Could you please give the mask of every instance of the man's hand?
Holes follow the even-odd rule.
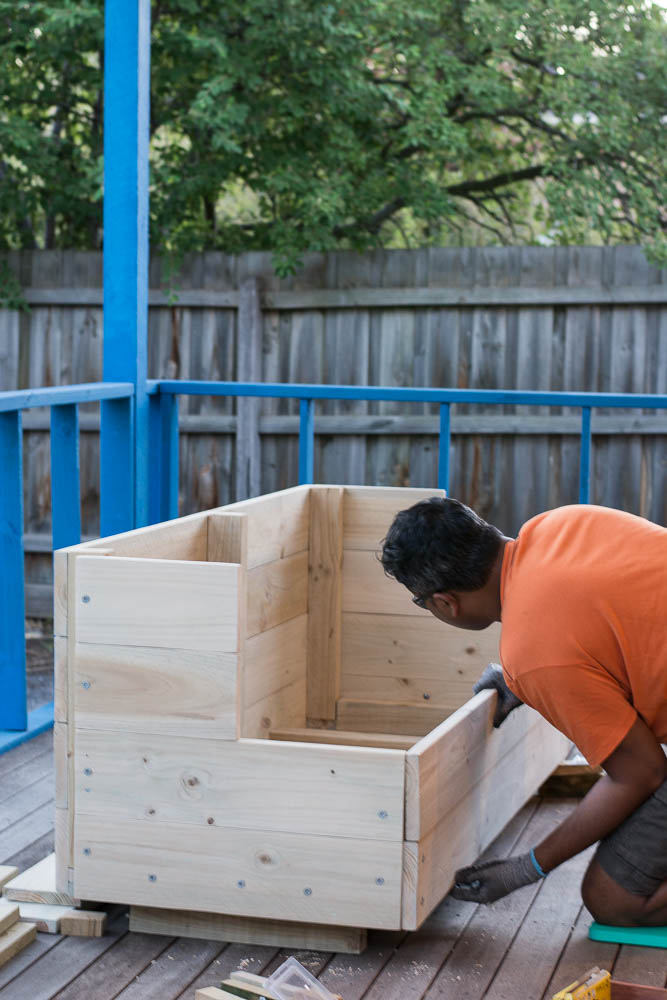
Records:
[[[494,728],[498,728],[511,711],[523,704],[506,685],[503,674],[502,667],[496,663],[489,663],[473,688],[475,694],[486,689],[492,689],[497,691],[498,695],[497,703],[493,721]]]
[[[458,870],[455,875],[455,883],[450,894],[456,899],[480,903],[491,903],[524,886],[536,882],[542,877],[533,862],[530,853],[522,855],[471,866]]]

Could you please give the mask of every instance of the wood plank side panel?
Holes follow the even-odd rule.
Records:
[[[199,911],[275,919],[397,930],[400,925],[402,842],[396,841],[354,840],[348,837],[314,836],[204,826],[200,833],[197,852],[192,850],[190,829],[177,824],[160,824],[114,823],[112,837],[108,822],[96,817],[81,816],[77,824],[75,892],[81,897],[162,908],[195,909]]]
[[[426,618],[405,614],[394,615],[345,612],[342,621],[342,652],[341,697],[354,699],[425,701],[463,704],[472,695],[472,687],[488,662],[499,660],[499,624],[479,632],[468,632],[448,626],[430,616]]]
[[[460,867],[471,864],[491,842],[552,771],[562,758],[568,745],[566,738],[542,719],[526,736],[477,782],[451,811],[427,834],[418,841],[405,841],[403,896],[403,929],[416,930],[450,889],[455,871]]]
[[[411,600],[411,596],[406,587],[385,575],[381,564],[375,551],[355,550],[345,549],[343,557],[343,588],[342,609],[344,613],[359,613],[409,616],[425,619],[431,616],[429,612],[416,606]]]
[[[336,718],[336,704],[340,688],[343,533],[343,488],[314,486],[310,490],[310,531],[308,577],[308,654],[307,677],[307,716],[314,719],[332,721]]]
[[[307,656],[307,629],[308,619],[306,614],[301,614],[266,631],[257,634],[246,640],[245,655],[243,711],[265,700],[282,689],[298,681],[305,684]],[[242,735],[246,736],[253,735],[244,731]]]
[[[250,638],[307,612],[308,604],[308,551],[305,551],[250,569],[247,574],[248,599],[247,608],[247,637]]]
[[[77,734],[76,780],[78,797],[77,822],[84,816],[134,824],[139,837],[166,824],[180,825],[183,839],[196,851],[207,827],[253,829],[271,836],[273,832],[402,842],[404,825],[404,753],[399,750],[343,746],[313,745],[306,748],[299,743],[258,740],[222,741],[127,733],[119,734],[81,730]],[[318,790],[317,802],[312,801],[314,788]]]
[[[271,563],[308,549],[310,506],[309,494],[310,486],[300,486],[232,504],[211,513],[244,513],[248,520],[248,570]]]
[[[110,733],[133,732],[168,735],[173,732],[183,736],[232,740],[238,738],[238,654],[234,652],[170,649],[151,646],[128,646],[90,643],[76,643],[74,671],[76,724],[78,728],[104,730]]]
[[[337,728],[343,730],[425,736],[439,725],[459,707],[455,704],[447,705],[440,704],[358,700],[350,699],[339,699],[337,710]]]
[[[72,591],[77,609],[76,641],[127,646],[153,646],[162,648],[236,652],[238,644],[238,592],[240,567],[234,564],[91,556],[79,557],[75,587]]]
[[[398,512],[432,496],[445,496],[444,491],[437,489],[425,489],[384,487],[346,486],[344,490],[344,512],[343,516],[344,544],[345,550],[361,550],[377,552],[381,549],[381,544],[395,516]]]

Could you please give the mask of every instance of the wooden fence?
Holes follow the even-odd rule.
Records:
[[[188,259],[170,290],[158,259],[152,261],[149,327],[149,371],[150,377],[385,385],[667,393],[667,274],[648,265],[639,247],[575,248],[440,249],[312,255],[294,278],[278,280],[265,253],[234,257],[209,252]],[[579,417],[571,410],[459,406],[453,410],[451,491],[510,534],[537,511],[578,500]],[[102,259],[97,252],[21,252],[4,257],[22,285],[30,311],[0,310],[0,389],[92,381],[102,378]],[[297,482],[297,403],[274,400],[237,402],[220,398],[182,397],[180,403],[181,513],[209,508],[251,493],[272,491]],[[326,402],[317,408],[315,476],[320,482],[429,487],[436,484],[437,408],[421,404]],[[595,412],[592,499],[666,523],[667,417],[640,411]],[[29,611],[43,614],[51,598],[48,413],[25,413],[25,521]],[[92,405],[81,408],[82,524],[86,537],[98,533],[98,410]]]

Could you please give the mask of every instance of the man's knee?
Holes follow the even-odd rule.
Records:
[[[595,920],[599,923],[615,926],[636,926],[642,923],[642,914],[646,904],[646,898],[631,893],[624,889],[609,876],[594,857],[583,878],[581,889],[583,902]]]

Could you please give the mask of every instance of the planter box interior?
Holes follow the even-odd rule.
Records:
[[[449,628],[415,606],[404,587],[385,577],[376,553],[396,511],[438,491],[308,485],[65,549],[56,553],[56,719],[57,795],[56,848],[58,887],[79,898],[249,918],[364,928],[417,929],[450,888],[454,870],[476,858],[565,756],[567,741],[527,706],[519,709],[495,732],[491,723],[496,694],[487,691],[469,699],[472,685],[488,661],[497,658],[498,631],[468,632]]]

